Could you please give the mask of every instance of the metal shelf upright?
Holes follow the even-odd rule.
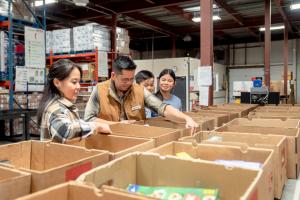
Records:
[[[5,16],[0,16],[0,27],[6,27],[8,30],[8,44],[7,59],[8,75],[6,80],[1,80],[0,85],[1,86],[7,87],[8,85],[9,91],[9,110],[13,110],[14,109],[13,104],[14,106],[14,70],[15,66],[14,57],[14,41],[13,37],[14,33],[14,25],[22,26],[22,27],[26,26],[30,26],[43,29],[45,33],[44,34],[46,39],[46,11],[45,0],[43,0],[43,24],[41,23],[40,22],[25,0],[22,0],[22,1],[26,8],[27,8],[34,18],[36,22],[35,23],[26,21],[24,20],[19,20],[13,19],[12,12],[12,10],[13,0],[7,0],[8,2],[8,13],[7,17]]]
[[[12,10],[13,0],[6,0],[8,3],[8,16],[0,16],[0,27],[5,28],[8,33],[8,38],[7,61],[7,75],[4,79],[0,80],[0,86],[5,87],[9,89],[9,110],[0,110],[0,140],[4,138],[4,139],[8,139],[14,137],[14,127],[13,123],[14,119],[21,118],[23,119],[23,139],[28,139],[29,134],[28,129],[29,122],[31,117],[36,115],[36,110],[24,109],[20,107],[14,110],[14,85],[15,87],[14,78],[15,58],[14,45],[15,47],[14,36],[14,27],[21,28],[22,31],[25,26],[31,26],[31,27],[43,29],[45,33],[43,34],[46,40],[46,11],[45,0],[43,0],[43,24],[39,21],[35,14],[27,3],[26,0],[22,0],[22,2],[32,15],[36,21],[34,22],[27,21],[25,20],[13,19]],[[6,119],[9,123],[9,136],[4,136],[5,130],[5,123]]]

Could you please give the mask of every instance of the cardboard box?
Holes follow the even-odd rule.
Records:
[[[224,114],[228,115],[230,121],[234,119],[239,117],[239,113],[233,111],[225,110],[227,111],[222,110],[218,110],[206,109],[202,109],[197,112],[206,113],[220,114]]]
[[[287,112],[250,112],[248,116],[249,119],[255,118],[259,118],[276,119],[286,120],[289,119],[300,119],[300,113],[294,113],[286,111]]]
[[[155,140],[155,146],[158,146],[164,144],[168,142],[177,140],[181,137],[181,133],[180,130],[150,126],[137,125],[133,124],[127,124],[117,123],[119,124],[110,125],[111,130],[113,135],[118,135],[130,137],[146,138]]]
[[[47,199],[51,200],[55,199],[56,200],[81,200],[85,199],[90,200],[135,200],[139,199],[140,200],[152,199],[154,198],[147,197],[140,195],[121,192],[117,190],[106,187],[99,189],[93,186],[73,181],[57,185],[49,188],[17,199],[18,200],[43,200]]]
[[[186,128],[186,122],[184,121],[173,122],[165,119],[166,118],[160,117],[155,117],[157,118],[152,118],[137,122],[137,124],[147,125],[165,128],[169,128],[176,129],[180,130],[181,133],[181,137],[190,136],[191,134],[191,130],[190,128]],[[199,126],[195,131],[197,132],[203,130],[213,130],[215,127],[215,120],[211,118],[209,119],[203,119],[200,117],[195,117],[193,118],[199,125]]]
[[[31,193],[48,187],[57,184],[70,180],[74,180],[82,173],[109,161],[109,156],[107,151],[89,150],[79,147],[72,146],[49,142],[35,141],[27,141],[18,143],[3,145],[0,146],[0,160],[8,161],[7,165],[23,171],[31,173]]]
[[[225,123],[229,122],[229,115],[223,114],[210,113],[204,112],[204,113],[200,111],[201,112],[185,112],[183,113],[191,117],[197,117],[210,118],[214,118],[215,120],[215,127],[219,127],[223,125]]]
[[[242,126],[239,126],[234,125],[230,126],[224,126],[217,129],[215,130],[218,132],[225,132],[246,133],[257,133],[267,135],[282,135],[287,137],[287,151],[288,149],[287,156],[288,154],[287,161],[287,177],[290,178],[295,179],[298,177],[300,166],[300,154],[298,148],[300,144],[299,131],[299,129],[295,128],[267,127]]]
[[[262,199],[268,200],[266,199],[274,200],[274,183],[273,178],[274,174],[273,169],[274,159],[273,150],[267,149],[252,148],[250,147],[245,148],[236,146],[223,146],[211,144],[195,144],[179,142],[171,142],[151,150],[150,152],[157,153],[164,156],[169,155],[176,156],[177,153],[185,152],[193,158],[198,159],[211,161],[213,162],[217,160],[238,160],[252,162],[257,162],[262,164],[263,173],[262,177],[262,181],[260,186],[258,186],[262,188],[259,195]]]
[[[152,186],[188,187],[213,188],[219,189],[219,196],[221,200],[252,199],[263,199],[259,196],[261,188],[259,186],[262,176],[262,170],[250,170],[238,168],[227,168],[222,165],[215,164],[211,162],[198,160],[185,160],[167,156],[163,157],[152,153],[133,153],[112,161],[105,165],[103,165],[81,175],[77,180],[95,184],[98,187],[104,184],[110,184],[114,187],[124,189],[130,184],[136,184]]]
[[[184,142],[201,143],[208,144],[229,145],[233,145],[245,148],[250,147],[269,149],[272,149],[274,152],[274,191],[275,198],[280,199],[281,197],[284,186],[287,180],[287,147],[286,136],[274,135],[251,134],[243,133],[236,133],[226,132],[222,133],[214,132],[202,132],[192,136],[179,139]],[[218,141],[212,141],[206,140],[213,136],[216,136],[222,138]]]
[[[3,200],[7,200],[14,199],[18,197],[26,195],[30,193],[31,175],[28,173],[13,169],[5,167],[0,166],[0,189],[1,199]]]
[[[66,142],[69,144],[84,147],[88,149],[93,149],[104,150],[109,151],[110,159],[111,160],[122,156],[135,151],[141,151],[139,152],[147,151],[155,147],[155,143],[153,139],[139,138],[127,137],[123,136],[111,135],[100,134],[96,134],[84,139],[81,139],[75,138]]]
[[[230,126],[234,125],[243,126],[250,126],[269,127],[275,127],[294,128],[299,128],[299,124],[300,120],[296,119],[288,119],[284,120],[278,119],[261,119],[255,118],[251,119],[245,118],[236,118],[228,123],[227,125]]]

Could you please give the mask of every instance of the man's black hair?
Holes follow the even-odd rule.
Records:
[[[122,74],[122,70],[135,70],[137,66],[136,65],[130,57],[126,56],[118,56],[114,61],[114,62],[112,66],[113,72],[114,72],[119,75],[120,74]]]

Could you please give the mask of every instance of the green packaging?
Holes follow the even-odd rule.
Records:
[[[171,200],[219,200],[219,193],[217,189],[194,188],[174,187],[156,187],[144,186],[133,184],[131,184],[127,187],[127,191],[135,193],[145,194],[143,195],[149,196],[160,199]]]

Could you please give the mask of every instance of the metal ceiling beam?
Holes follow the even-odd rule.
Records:
[[[244,18],[234,9],[225,2],[222,0],[215,0],[215,2],[218,6],[219,7],[223,8],[234,20],[235,21],[240,25],[243,26],[245,25],[244,20]],[[252,36],[257,37],[258,37],[258,34],[254,31],[251,29],[247,27],[246,28],[247,30]]]
[[[190,22],[191,22],[195,23],[192,21],[193,15],[192,13],[183,12],[185,11],[181,8],[175,5],[171,6],[166,6],[165,8],[174,14],[175,14],[186,20]],[[197,27],[199,27],[198,24]]]
[[[282,0],[275,0],[275,3],[277,8],[279,12],[282,17],[286,27],[287,27],[290,32],[293,32],[291,24],[290,25],[289,19],[285,11],[282,6]]]
[[[102,4],[101,3],[101,1],[93,0],[92,1],[93,3],[98,4],[113,10],[119,14],[123,14],[139,12],[147,11],[153,9],[162,8],[166,6],[170,6],[177,5],[184,3],[188,3],[199,2],[198,0],[172,0],[156,1],[156,3],[151,5],[150,5],[144,1],[135,1],[134,3],[128,4],[129,3],[125,1],[123,2],[118,2],[118,6],[116,8],[116,3],[110,2],[112,3]]]
[[[157,31],[168,35],[173,36],[175,35],[175,32],[172,31],[174,28],[170,26],[169,25],[154,19],[145,15],[141,13],[128,13],[125,15],[136,20],[140,21],[147,26]]]
[[[257,28],[261,26],[264,26],[264,17],[255,17],[257,18],[245,19],[244,22],[244,26],[238,25],[235,21],[231,20],[218,22],[214,22],[214,31],[220,31],[232,29],[243,28],[247,27],[252,28]],[[199,29],[194,27],[187,26],[185,27],[181,27],[175,30],[176,33],[180,34],[187,33],[187,32],[192,33],[199,32]],[[276,24],[277,23],[282,23],[283,21],[281,15],[277,14],[273,15],[272,16],[272,23]],[[288,19],[289,18],[291,22],[294,21],[300,21],[300,13],[298,14],[294,13],[296,14],[290,15],[288,15]]]

